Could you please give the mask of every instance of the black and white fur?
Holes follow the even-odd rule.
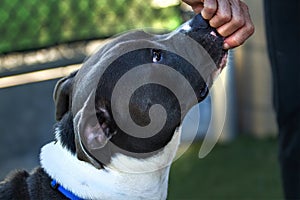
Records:
[[[68,199],[49,184],[53,178],[63,187],[82,199],[167,199],[168,178],[171,164],[178,147],[181,133],[180,128],[181,119],[171,118],[177,114],[172,115],[166,130],[150,142],[142,140],[133,141],[130,137],[123,134],[114,121],[109,105],[109,99],[105,99],[109,91],[95,92],[95,87],[100,87],[96,80],[103,64],[107,64],[105,58],[111,56],[118,55],[118,51],[124,47],[130,49],[132,42],[134,47],[141,41],[145,42],[149,41],[165,49],[176,48],[168,45],[167,40],[174,39],[173,35],[155,36],[138,31],[120,36],[100,50],[85,63],[81,69],[60,80],[56,86],[54,94],[56,109],[56,117],[58,121],[55,127],[55,141],[45,145],[41,150],[40,157],[41,166],[29,173],[22,171],[15,172],[8,176],[0,185],[0,199]],[[198,14],[187,26],[180,27],[179,32],[193,38],[205,48],[215,64],[219,67],[226,52],[222,50],[223,39],[210,32],[214,31]],[[106,138],[105,142],[101,141],[101,147],[96,151],[97,155],[82,142],[80,137],[80,133],[91,129],[99,134],[102,138]],[[97,113],[98,125],[92,127],[89,120],[90,101],[93,90],[95,95]],[[206,97],[207,77],[195,77],[196,88],[206,93],[199,93],[199,101]],[[174,64],[180,67],[183,63],[167,51],[162,51],[164,58],[161,62],[165,62],[170,65]],[[119,144],[127,146],[137,152],[142,151],[142,156],[131,154],[108,145],[109,140]],[[132,103],[136,110],[145,108],[144,102],[138,99]],[[115,78],[112,74],[117,71],[112,71],[107,79],[103,79],[105,85],[110,86]],[[165,103],[173,104],[163,90],[159,95]],[[185,37],[179,37],[178,41],[179,49],[185,45]],[[143,124],[146,120],[138,111],[135,117]],[[155,89],[147,88],[147,93],[155,93],[161,89]],[[187,77],[194,78],[194,73],[188,71]],[[186,106],[187,111],[196,102]],[[149,51],[157,55],[156,48]],[[217,69],[211,69],[210,74],[214,73]],[[143,60],[153,58],[139,57]],[[101,161],[97,156],[105,159]],[[136,51],[142,54],[146,52]],[[138,62],[137,58],[132,62]],[[124,59],[124,63],[129,62]],[[117,65],[116,70],[120,70]],[[173,84],[177,84],[175,79]]]

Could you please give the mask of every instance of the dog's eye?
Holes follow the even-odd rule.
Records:
[[[152,61],[155,63],[160,61],[162,57],[161,55],[161,51],[157,49],[153,49],[152,52]]]

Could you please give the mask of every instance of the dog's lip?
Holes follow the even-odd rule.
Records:
[[[217,30],[209,25],[209,22],[202,17],[201,14],[196,14],[193,18],[182,25],[177,29],[177,31],[189,36],[200,44],[207,52],[213,60],[216,65],[217,68],[222,70],[226,65],[227,55],[227,50],[224,50],[223,47],[225,38],[217,32]]]
[[[226,65],[228,56],[228,50],[222,49],[223,52],[221,53],[225,54],[221,56],[221,60],[218,67],[219,68],[222,70]],[[223,38],[224,41],[224,37],[220,36],[220,34],[215,30],[217,29],[213,29],[210,33],[210,35],[214,36],[213,37],[217,39],[218,38]]]
[[[220,53],[224,55],[221,55],[221,58],[218,66],[217,67],[222,70],[226,65],[228,56],[228,50],[222,49],[222,53]],[[213,36],[216,40],[220,38],[222,38],[224,41],[224,37],[219,34],[216,29],[213,29],[209,34]]]
[[[227,63],[228,53],[228,52],[225,52],[225,53],[222,58],[220,63],[219,67],[222,71],[223,67],[224,69]]]

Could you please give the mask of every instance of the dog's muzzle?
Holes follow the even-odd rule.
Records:
[[[197,14],[196,16],[179,27],[177,30],[178,31],[189,36],[199,43],[207,52],[211,57],[215,63],[217,67],[222,69],[225,67],[227,58],[227,50],[223,50],[224,37],[223,37],[218,33],[216,29],[210,26],[207,20],[203,19],[204,18],[200,15],[202,14]]]

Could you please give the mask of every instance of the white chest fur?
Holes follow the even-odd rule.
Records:
[[[40,158],[41,165],[50,177],[54,179],[65,188],[81,198],[88,199],[166,199],[167,195],[168,180],[170,165],[177,149],[180,134],[176,133],[171,142],[166,146],[162,152],[158,153],[155,157],[142,160],[127,157],[123,155],[118,155],[113,158],[111,164],[105,169],[100,170],[88,163],[79,160],[59,143],[52,142],[44,146],[41,151]],[[135,170],[137,173],[131,173]]]

